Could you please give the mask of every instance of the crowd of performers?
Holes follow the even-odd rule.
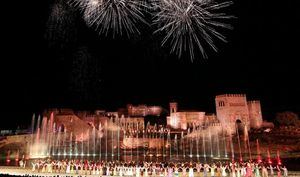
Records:
[[[252,162],[230,162],[202,163],[191,162],[187,163],[169,162],[171,163],[163,162],[120,162],[116,161],[112,162],[81,160],[36,160],[31,162],[32,168],[32,172],[47,173],[61,173],[70,174],[87,175],[110,176],[123,176],[148,177],[152,176],[175,177],[194,177],[198,176],[207,177],[268,177],[275,177],[288,176],[288,171],[285,166],[268,164]]]

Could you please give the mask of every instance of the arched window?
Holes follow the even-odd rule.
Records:
[[[220,101],[219,103],[219,107],[221,107],[225,106],[225,102],[224,101]]]
[[[59,131],[64,132],[65,130],[65,125],[63,124],[62,123],[60,128],[61,130]]]
[[[176,112],[175,111],[175,108],[172,108],[172,113]]]

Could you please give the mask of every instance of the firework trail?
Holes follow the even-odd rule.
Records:
[[[174,53],[180,57],[181,57],[183,52],[188,52],[192,61],[194,60],[194,54],[196,49],[198,48],[204,58],[207,58],[206,52],[205,52],[203,44],[205,43],[215,51],[217,51],[217,48],[214,43],[213,38],[221,39],[219,40],[226,42],[225,36],[216,30],[222,28],[232,29],[230,25],[221,21],[232,18],[233,17],[225,14],[226,13],[218,12],[222,9],[231,5],[233,3],[230,1],[221,3],[217,3],[211,0],[151,0],[151,7],[154,13],[154,19],[153,23],[159,27],[154,33],[160,32],[164,32],[165,36],[162,42],[163,47],[166,43],[170,43],[171,47],[171,53]]]
[[[52,5],[50,14],[47,23],[47,28],[45,33],[45,37],[48,41],[50,46],[54,46],[59,48],[63,48],[67,46],[68,44],[73,43],[76,41],[76,36],[77,32],[75,22],[75,14],[73,9],[67,4],[62,0],[58,0]]]
[[[116,34],[121,35],[124,33],[129,37],[134,34],[139,34],[140,32],[137,24],[141,22],[147,23],[144,17],[143,12],[147,6],[143,0],[72,0],[71,4],[77,7],[83,12],[84,19],[88,26],[96,27],[96,30],[101,34],[109,35],[107,34],[112,32],[113,38]]]

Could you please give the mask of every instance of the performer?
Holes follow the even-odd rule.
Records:
[[[220,163],[217,167],[217,171],[216,175],[217,177],[221,177],[221,166],[220,168],[221,164]]]
[[[187,175],[186,171],[187,172],[185,165],[184,167],[183,165],[182,170],[182,177],[186,177]]]
[[[71,170],[71,162],[70,161],[68,162],[67,163],[66,173],[69,174]]]
[[[241,168],[239,163],[238,163],[235,169],[236,169],[236,175],[237,177],[241,177],[241,169],[243,168]]]
[[[167,167],[168,171],[168,176],[166,177],[173,177],[173,169],[171,167]]]
[[[106,176],[110,176],[110,168],[108,164],[106,166]]]
[[[245,164],[242,164],[241,171],[241,175],[242,177],[246,177],[247,171],[246,173],[247,170],[245,169],[247,169]]]
[[[284,176],[284,177],[288,177],[288,171],[286,167],[287,166],[283,166],[283,168],[280,168],[283,170]]]
[[[231,171],[231,177],[236,177],[236,169],[235,168],[236,164],[234,163],[230,163]]]
[[[260,168],[262,168],[257,165],[259,164],[255,164],[254,170],[255,176],[256,177],[260,177]]]
[[[178,167],[176,166],[175,165],[174,177],[179,177]]]
[[[252,175],[252,167],[250,163],[248,161],[246,169],[246,177],[251,177]]]
[[[266,168],[270,170],[270,176],[273,177],[274,177],[274,168],[270,163],[269,167]]]
[[[70,167],[70,173],[73,174],[74,174],[74,169],[75,165],[74,162],[75,164],[74,160],[71,160]]]
[[[30,164],[32,164],[32,172],[34,172],[36,168],[37,161],[34,161]]]
[[[277,177],[281,177],[281,170],[279,166],[277,164],[276,170],[277,168]]]
[[[191,165],[189,168],[189,177],[194,177],[194,173],[193,168]]]
[[[75,164],[75,173],[78,174],[79,174],[79,165],[80,167],[78,160],[77,160]]]
[[[51,163],[50,158],[47,163],[47,171],[48,173],[52,173],[52,161]]]
[[[143,175],[145,176],[143,177],[148,177],[148,167],[146,167]]]
[[[19,162],[19,163],[20,168],[23,168],[23,164],[24,166],[22,158]]]
[[[209,165],[208,164],[204,164],[203,167],[203,176],[206,177],[207,177],[207,173],[209,172]]]
[[[117,176],[117,168],[116,165],[113,169],[113,176]]]
[[[262,169],[262,177],[268,177],[268,173],[267,169],[263,164]]]
[[[140,177],[140,167],[138,165],[136,168],[136,177]]]
[[[227,165],[223,166],[221,164],[220,169],[221,167],[221,173],[222,177],[223,177],[227,176],[226,169],[227,169]]]

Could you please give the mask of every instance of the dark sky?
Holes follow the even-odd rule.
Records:
[[[246,93],[250,99],[260,99],[263,113],[266,119],[272,119],[273,113],[288,110],[299,113],[299,64],[299,28],[300,16],[296,4],[292,1],[235,0],[233,6],[227,11],[237,17],[231,21],[235,29],[224,32],[228,38],[228,43],[218,43],[219,53],[208,52],[209,58],[205,60],[198,55],[193,63],[186,57],[178,58],[174,55],[169,55],[168,47],[160,47],[161,35],[153,35],[153,29],[144,25],[140,25],[141,35],[129,39],[120,37],[114,38],[98,35],[93,28],[88,28],[83,21],[79,12],[66,6],[60,22],[51,16],[51,9],[58,1],[40,0],[36,1],[11,2],[7,7],[12,9],[10,13],[6,13],[3,23],[2,44],[1,78],[3,91],[1,93],[3,119],[8,122],[0,127],[12,127],[22,124],[29,124],[32,114],[50,107],[68,107],[78,109],[88,109],[103,108],[111,110],[124,106],[128,103],[139,104],[158,104],[166,107],[170,100],[178,100],[180,108],[189,109],[197,109],[209,112],[215,112],[214,95],[225,93]]]

